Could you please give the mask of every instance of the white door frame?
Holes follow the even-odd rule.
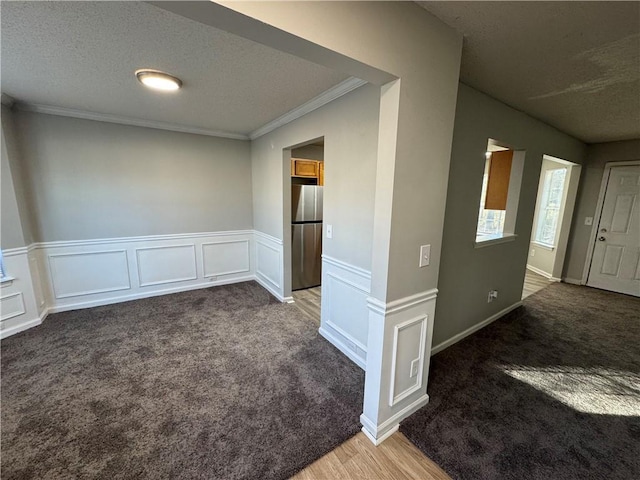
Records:
[[[633,161],[607,162],[605,166],[595,214],[592,226],[592,230],[590,236],[586,258],[581,281],[582,286],[587,284],[587,283],[592,261],[599,224],[610,174],[613,167],[633,166],[640,165],[640,160],[635,160]]]

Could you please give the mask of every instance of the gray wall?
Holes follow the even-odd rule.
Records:
[[[589,145],[587,151],[587,159],[586,166],[583,170],[569,244],[563,277],[575,282],[581,280],[585,263],[592,226],[584,225],[585,217],[594,217],[596,210],[605,164],[609,162],[640,160],[640,139],[634,140]],[[598,220],[594,218],[594,223]]]
[[[544,153],[582,165],[586,147],[580,142],[467,86],[460,83],[454,131],[443,239],[442,260],[438,285],[439,293],[436,310],[434,330],[434,346],[449,339],[519,301],[521,297],[541,166]],[[485,153],[488,138],[493,138],[517,148],[526,150],[523,178],[515,230],[517,237],[515,241],[474,249],[474,242],[485,161]],[[487,294],[490,289],[497,289],[500,295],[496,301],[487,304]]]
[[[14,121],[14,112],[2,104],[1,122],[2,126],[2,168],[1,203],[2,209],[0,230],[1,234],[1,248],[9,248],[26,246],[33,242],[33,220],[27,192],[23,166]]]
[[[36,224],[35,241],[53,241],[219,231],[252,228],[252,206],[250,146],[249,142],[41,114],[19,112],[17,116],[24,161],[27,167],[28,186],[33,195]]]
[[[26,245],[22,229],[15,192],[6,144],[4,128],[3,127],[2,132],[1,154],[0,187],[1,222],[0,229],[0,247],[3,249],[21,247]]]
[[[293,149],[291,152],[292,157],[297,158],[316,160],[320,161],[324,160],[324,147],[315,145],[308,145]]]
[[[319,137],[324,137],[325,180],[324,195],[324,223],[333,225],[334,231],[332,240],[324,239],[323,250],[325,254],[367,270],[371,267],[379,100],[380,88],[370,85],[366,85],[291,123],[255,140],[252,145],[254,203],[254,229],[286,241],[285,233],[290,227],[284,224],[285,194],[286,179],[290,172],[287,154],[282,150]]]

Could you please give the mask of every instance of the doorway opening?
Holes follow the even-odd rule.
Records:
[[[523,299],[547,286],[551,282],[561,281],[568,239],[580,175],[581,166],[574,163],[544,154],[542,163],[529,249],[523,294]]]
[[[285,187],[290,193],[290,219],[291,229],[290,233],[291,245],[289,250],[290,262],[290,272],[292,296],[299,309],[312,319],[320,327],[322,268],[324,177],[324,138],[319,138],[294,147],[290,149],[290,180]]]

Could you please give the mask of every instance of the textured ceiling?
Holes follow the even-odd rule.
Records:
[[[214,28],[180,17],[148,4],[137,2],[1,2],[1,91],[21,102],[34,103],[240,134],[246,134],[300,105],[346,79],[345,75]],[[180,77],[184,83],[183,90],[172,94],[155,93],[141,87],[135,78],[134,71],[143,67],[158,69]]]
[[[416,2],[436,16],[465,35],[461,71],[461,81],[511,106],[545,122],[588,143],[640,138],[640,2],[455,2]]]

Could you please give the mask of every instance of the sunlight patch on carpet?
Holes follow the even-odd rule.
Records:
[[[560,367],[536,367],[516,366],[501,366],[503,371],[513,378],[522,381],[547,394],[566,405],[578,411],[589,414],[614,415],[632,417],[640,417],[640,375],[630,372],[605,369],[584,368],[564,366]]]

